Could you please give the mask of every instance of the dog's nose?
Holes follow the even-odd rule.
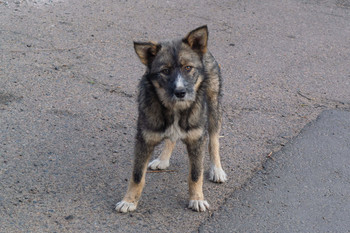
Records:
[[[175,96],[178,98],[184,98],[186,94],[186,92],[184,88],[178,88],[180,89],[176,89],[175,92]]]

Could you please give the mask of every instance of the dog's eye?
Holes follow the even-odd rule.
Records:
[[[185,66],[185,71],[189,72],[193,69],[192,68],[191,66]]]
[[[169,75],[170,73],[170,69],[166,69],[168,68],[161,70],[161,74],[162,73],[165,75]]]

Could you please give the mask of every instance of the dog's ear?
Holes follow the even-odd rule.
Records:
[[[188,34],[183,40],[183,42],[188,44],[192,49],[199,52],[203,54],[207,51],[208,31],[208,29],[206,25],[204,25],[188,33]]]
[[[134,48],[136,53],[140,59],[143,64],[147,66],[151,63],[161,47],[161,45],[155,42],[134,42]]]

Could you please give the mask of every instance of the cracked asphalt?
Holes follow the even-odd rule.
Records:
[[[332,109],[350,111],[350,2],[345,0],[227,1],[142,1],[88,0],[84,1],[44,0],[30,0],[6,1],[0,0],[0,232],[196,232],[229,204],[227,200],[256,174],[268,158],[277,154],[310,122],[314,121],[321,112]],[[214,184],[205,179],[204,194],[211,205],[211,212],[197,213],[187,210],[187,161],[185,147],[179,143],[171,160],[170,172],[147,173],[146,186],[137,211],[130,214],[117,214],[113,206],[123,197],[130,174],[137,112],[136,98],[138,81],[145,70],[134,53],[132,41],[162,40],[183,36],[191,30],[205,24],[209,26],[209,49],[221,65],[223,77],[223,96],[224,122],[221,137],[221,154],[223,166],[230,180],[224,184]],[[209,160],[206,155],[206,169]]]

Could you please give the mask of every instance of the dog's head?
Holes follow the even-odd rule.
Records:
[[[183,39],[165,42],[134,42],[134,48],[141,61],[147,68],[146,76],[150,80],[156,91],[159,98],[165,107],[172,108],[184,109],[189,107],[195,100],[197,92],[203,81],[204,77],[204,69],[202,59],[207,50],[208,31],[207,26],[202,26],[190,32]]]

